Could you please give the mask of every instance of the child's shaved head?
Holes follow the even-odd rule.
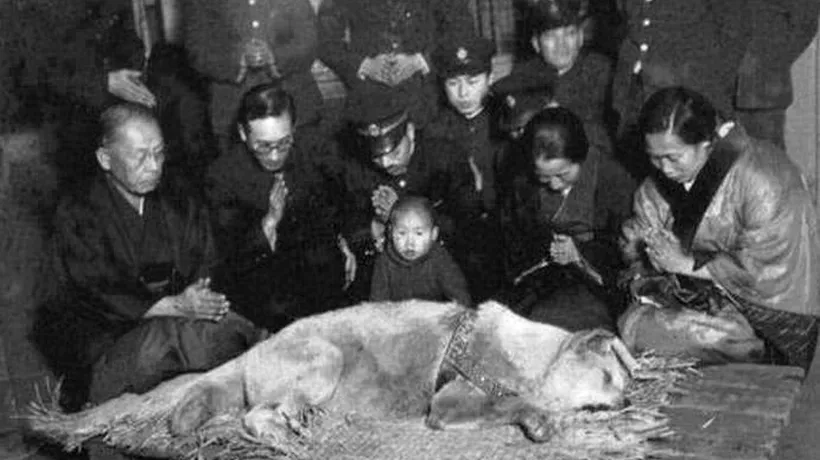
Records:
[[[398,200],[394,205],[391,211],[390,218],[390,225],[395,226],[397,221],[409,213],[414,213],[420,217],[432,227],[436,225],[436,220],[435,211],[430,200],[424,197],[418,196],[406,196]]]

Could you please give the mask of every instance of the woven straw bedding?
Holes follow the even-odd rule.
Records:
[[[241,413],[225,414],[210,421],[194,435],[184,438],[174,437],[167,431],[167,415],[175,394],[159,391],[151,401],[146,396],[124,395],[114,400],[108,411],[111,417],[98,417],[94,422],[55,410],[51,403],[43,401],[33,404],[26,416],[31,433],[49,441],[61,444],[68,450],[79,448],[84,441],[103,435],[106,443],[128,452],[155,457],[212,460],[243,459],[287,460],[294,459],[444,459],[475,460],[507,458],[552,460],[593,459],[635,460],[663,456],[663,442],[651,442],[675,435],[667,428],[667,417],[659,411],[679,380],[694,374],[694,362],[673,358],[645,355],[638,358],[641,368],[627,392],[633,404],[625,410],[564,415],[557,420],[558,434],[548,443],[536,444],[527,440],[518,428],[509,426],[473,431],[436,431],[426,428],[422,419],[386,421],[363,418],[353,414],[330,414],[314,408],[303,413],[304,430],[300,433],[289,432],[274,440],[250,439],[242,428]],[[191,378],[183,375],[178,381]]]

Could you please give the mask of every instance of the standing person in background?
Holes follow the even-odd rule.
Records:
[[[613,104],[618,116],[618,134],[621,154],[636,175],[642,178],[650,171],[642,147],[642,137],[637,131],[637,119],[643,104],[650,95],[662,88],[677,86],[688,87],[706,96],[719,112],[727,116],[732,116],[737,72],[748,44],[750,29],[748,1],[741,0],[621,0],[620,8],[627,30],[621,45],[613,82]]]
[[[497,174],[501,167],[507,143],[500,139],[494,114],[488,105],[488,96],[492,82],[492,57],[495,51],[494,45],[490,40],[469,35],[463,37],[451,36],[438,47],[434,59],[446,99],[446,104],[425,130],[431,137],[440,137],[463,146],[475,179],[474,186],[481,199],[481,209],[475,220],[452,242],[454,254],[458,254],[460,264],[467,276],[472,294],[478,304],[499,290],[503,281],[502,260],[500,256],[502,248],[497,237],[500,231],[497,210]]]
[[[210,82],[210,102],[212,127],[224,148],[235,134],[235,117],[243,94],[254,86],[280,79],[285,90],[293,96],[301,125],[318,121],[323,98],[310,70],[317,56],[317,34],[315,14],[309,0],[245,0],[241,2],[226,2],[222,0],[184,0],[182,13],[185,19],[184,42],[194,68]]]
[[[348,97],[357,98],[360,93],[369,94],[380,89],[388,88],[407,93],[414,102],[411,115],[418,127],[424,126],[434,114],[437,107],[436,69],[430,59],[436,46],[446,34],[471,32],[475,29],[467,0],[324,0],[319,9],[320,59],[337,74],[348,89]]]
[[[87,0],[61,3],[60,18],[52,18],[57,24],[47,49],[29,59],[28,66],[31,78],[45,77],[46,86],[68,110],[64,115],[67,124],[61,133],[62,155],[56,159],[58,167],[68,181],[87,179],[97,169],[93,159],[88,153],[97,137],[97,120],[101,112],[112,104],[125,101],[143,105],[155,111],[169,147],[168,169],[178,169],[196,181],[209,161],[216,156],[207,123],[207,108],[203,88],[186,63],[181,49],[161,41],[154,43],[135,28],[134,7],[131,0]]]
[[[751,23],[751,37],[740,65],[737,78],[737,90],[735,104],[737,118],[750,136],[769,141],[785,150],[784,127],[786,110],[793,101],[791,67],[811,42],[817,32],[820,13],[820,2],[809,0],[790,2],[782,0],[750,0],[748,10],[750,15],[745,19]]]

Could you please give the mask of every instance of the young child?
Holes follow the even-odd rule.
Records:
[[[472,305],[465,278],[461,270],[447,251],[438,241],[438,228],[435,222],[435,212],[432,205],[428,199],[416,196],[406,196],[398,200],[391,210],[388,229],[390,237],[384,251],[376,260],[371,285],[371,301],[394,301],[417,299],[439,301],[454,301],[466,306]]]

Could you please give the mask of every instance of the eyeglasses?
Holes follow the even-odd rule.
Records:
[[[292,133],[279,140],[271,142],[263,141],[255,141],[250,145],[256,155],[261,156],[268,156],[274,153],[274,152],[279,153],[289,150],[294,144],[294,137]]]

